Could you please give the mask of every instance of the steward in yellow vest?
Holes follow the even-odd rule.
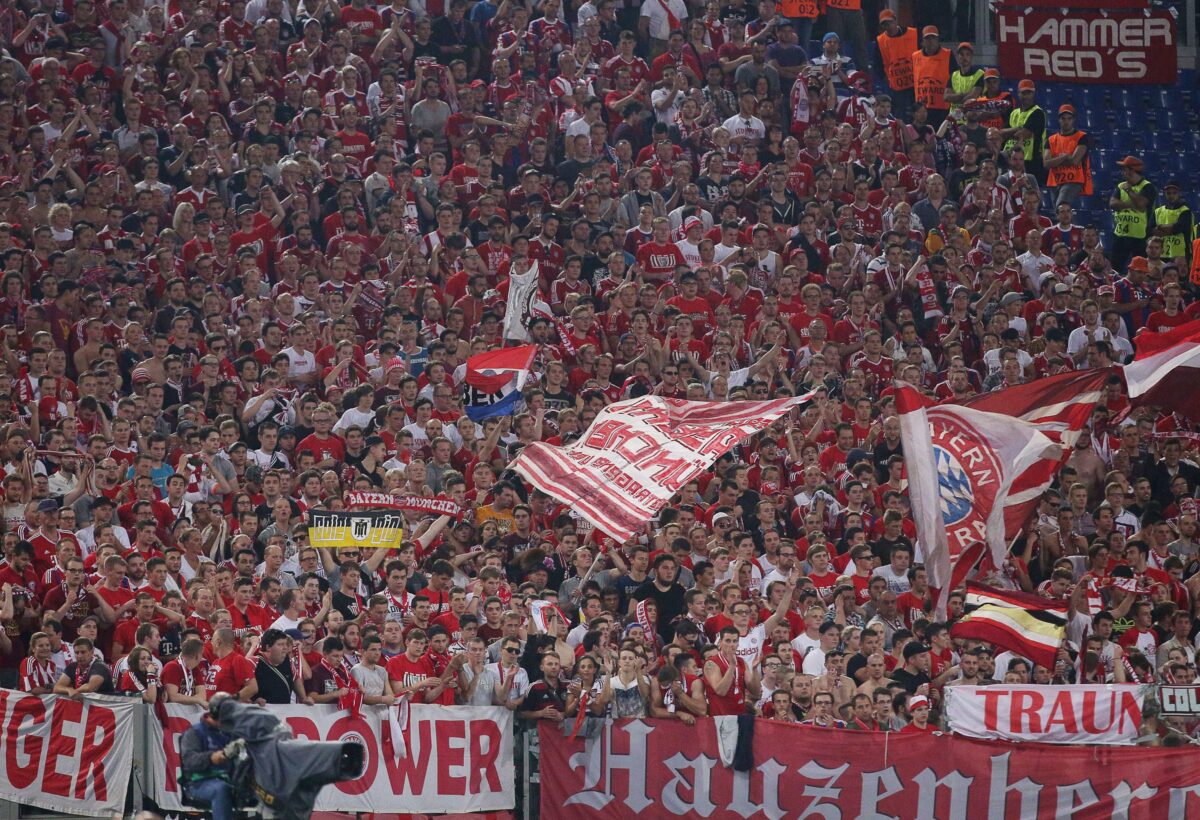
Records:
[[[1162,258],[1167,259],[1186,259],[1190,249],[1190,239],[1193,235],[1195,226],[1194,215],[1187,203],[1182,199],[1179,183],[1171,179],[1163,186],[1164,202],[1155,211],[1155,224],[1154,235],[1158,236],[1163,243]]]
[[[1154,212],[1157,191],[1153,185],[1141,175],[1145,166],[1139,158],[1128,156],[1117,164],[1122,168],[1124,179],[1110,196],[1109,205],[1113,212],[1114,221],[1112,265],[1114,269],[1123,272],[1130,259],[1136,256],[1144,256],[1146,241],[1153,226]]]
[[[973,65],[974,46],[968,42],[960,42],[955,50],[956,70],[950,75],[948,87],[944,95],[946,100],[950,105],[950,116],[961,120],[962,105],[982,94],[984,83],[984,71]]]
[[[1009,127],[1001,130],[1001,136],[1007,140],[1004,150],[1008,151],[1020,147],[1024,153],[1027,172],[1033,174],[1040,184],[1046,184],[1046,173],[1041,149],[1045,142],[1046,124],[1045,112],[1036,105],[1035,96],[1036,87],[1032,80],[1024,79],[1018,85],[1018,107],[1009,113]]]

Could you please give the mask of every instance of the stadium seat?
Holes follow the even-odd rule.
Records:
[[[1163,153],[1176,151],[1176,134],[1168,130],[1156,130],[1146,134],[1146,146],[1151,150]]]

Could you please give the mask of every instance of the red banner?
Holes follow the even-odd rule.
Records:
[[[595,739],[569,741],[558,726],[541,725],[541,815],[562,820],[636,820],[667,817],[703,817],[712,820],[744,820],[749,817],[899,817],[1144,818],[1200,816],[1200,756],[1171,749],[1051,746],[970,740],[946,735],[876,733],[823,729],[758,720],[755,727],[753,770],[742,774],[722,764],[713,720],[702,719],[693,728],[671,720],[610,721]]]
[[[1064,15],[1058,9],[1063,3],[1054,3],[1055,11],[1028,11],[1026,3],[1019,6],[997,8],[997,30],[1000,70],[1003,76],[1041,81],[1112,84],[1175,84],[1177,68],[1177,28],[1174,16],[1169,10],[1091,12],[1082,11]]]
[[[958,686],[945,688],[947,726],[957,734],[978,738],[1061,744],[1133,744],[1139,735],[1143,717],[1143,703],[1148,687],[1143,685],[1077,685],[1067,686],[1002,684],[994,686]]]
[[[0,757],[0,799],[61,812],[77,814],[119,813],[124,806],[132,763],[134,717],[141,704],[140,699],[88,696],[81,700],[57,696],[37,696],[0,688],[0,724],[3,728],[2,753]]]
[[[1149,8],[1150,4],[1147,0],[1024,0],[1020,3],[1022,8],[1049,8],[1065,11],[1112,9],[1142,9]]]

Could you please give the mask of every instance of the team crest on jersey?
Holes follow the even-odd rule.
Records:
[[[980,510],[991,510],[1000,485],[1001,466],[994,451],[983,443],[982,438],[972,428],[947,416],[938,425],[932,425],[934,458],[937,471],[940,512],[946,529],[951,554],[955,555],[971,544],[986,540],[986,515]]]

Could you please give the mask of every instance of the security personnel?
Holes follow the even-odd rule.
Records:
[[[979,96],[983,92],[984,82],[984,71],[973,66],[973,45],[968,42],[960,42],[957,47],[955,53],[957,68],[951,73],[945,95],[945,99],[950,105],[950,116],[961,119],[962,104]]]
[[[819,12],[818,0],[779,0],[776,4],[776,12],[786,20],[797,32],[801,47],[807,47]]]
[[[949,50],[940,45],[940,37],[938,27],[930,25],[922,30],[922,47],[912,55],[915,98],[918,103],[925,105],[928,111],[928,123],[935,128],[939,127],[948,114],[949,104],[945,98],[945,92],[949,82],[951,57]]]
[[[1056,207],[1066,204],[1071,205],[1082,195],[1091,195],[1093,191],[1092,175],[1088,156],[1089,138],[1087,133],[1075,128],[1075,108],[1070,104],[1062,104],[1058,110],[1060,132],[1049,136],[1043,155],[1044,164],[1048,171],[1048,186],[1058,188]]]
[[[1121,167],[1124,179],[1117,187],[1110,198],[1109,205],[1114,215],[1114,231],[1112,267],[1123,273],[1129,260],[1136,256],[1144,256],[1147,238],[1153,228],[1154,204],[1157,198],[1157,190],[1142,174],[1145,165],[1138,157],[1128,156],[1117,164]]]
[[[1189,249],[1189,239],[1194,233],[1195,222],[1193,214],[1186,201],[1182,200],[1180,185],[1176,180],[1170,180],[1164,186],[1163,191],[1165,202],[1155,210],[1155,235],[1161,238],[1163,246],[1162,255],[1164,260],[1186,259]]]
[[[1045,112],[1036,104],[1035,97],[1036,87],[1032,80],[1024,79],[1018,85],[1018,107],[1009,114],[1009,128],[1002,129],[1001,136],[1008,141],[1005,146],[1006,152],[1018,147],[1023,149],[1027,172],[1033,174],[1041,186],[1046,184],[1046,174],[1041,150],[1034,150],[1045,146],[1046,122]]]
[[[981,111],[979,125],[986,129],[995,128],[1004,129],[1009,114],[1014,106],[1011,93],[1006,90],[1002,90],[1000,86],[1000,72],[994,68],[989,68],[983,71],[983,92],[968,106]]]
[[[890,9],[884,9],[879,14],[879,24],[882,30],[876,39],[888,88],[893,98],[893,114],[906,119],[911,108],[913,99],[913,54],[918,48],[917,29],[899,25],[895,12]]]

